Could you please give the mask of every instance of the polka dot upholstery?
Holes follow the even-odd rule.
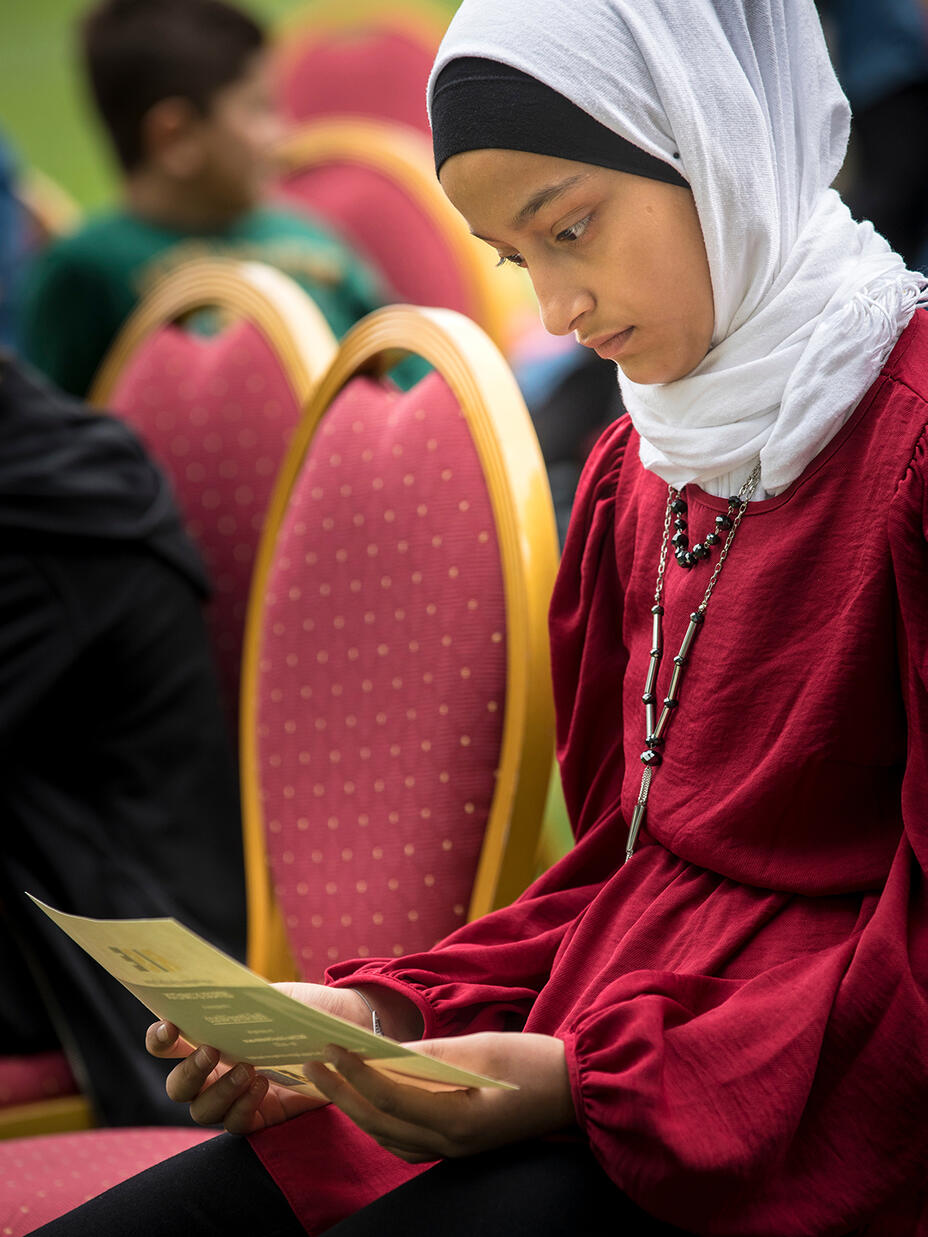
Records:
[[[435,221],[395,176],[361,162],[335,158],[296,170],[280,182],[279,194],[285,203],[297,209],[305,209],[327,221],[380,272],[397,299],[413,304],[450,308],[479,319],[474,297],[451,246]]]
[[[279,96],[284,113],[297,120],[343,115],[374,116],[405,124],[428,135],[429,130],[425,103],[427,82],[436,47],[430,47],[425,39],[400,30],[370,28],[359,30],[319,30],[283,52],[279,73]]]
[[[347,957],[397,955],[429,946],[464,920],[493,791],[501,738],[506,672],[505,612],[502,577],[490,500],[476,451],[460,408],[444,380],[434,372],[406,395],[368,377],[354,378],[334,400],[313,438],[278,536],[267,588],[259,658],[258,764],[269,860],[294,959],[304,978],[318,979],[330,962]]]
[[[107,405],[138,430],[171,479],[189,531],[204,556],[215,589],[208,616],[224,692],[232,717],[236,716],[244,617],[252,566],[275,473],[299,416],[299,403],[269,343],[253,324],[241,320],[215,336],[195,335],[175,325],[162,326],[145,340],[124,368]]]
[[[60,1051],[48,1051],[34,1054],[0,1057],[0,1108],[29,1103],[35,1101],[77,1094],[78,1088],[64,1053]]]
[[[0,1237],[21,1237],[133,1175],[171,1156],[214,1136],[214,1132],[192,1129],[148,1128],[92,1131],[0,1142]],[[126,1233],[131,1233],[131,1221],[127,1221]]]

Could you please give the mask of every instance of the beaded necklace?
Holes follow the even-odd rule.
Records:
[[[654,690],[663,652],[662,618],[664,611],[661,603],[672,521],[686,511],[686,505],[677,489],[669,486],[652,614],[652,646],[642,699],[645,711],[645,749],[640,758],[644,766],[638,798],[629,825],[625,862],[631,858],[644,817],[654,771],[662,762],[660,751],[665,742],[665,734],[672,715],[679,703],[678,696],[685,666],[693,644],[702,625],[707,607],[741,521],[760,478],[759,461],[735,497],[730,498],[728,515],[716,517],[717,534],[712,542],[707,535],[700,547],[716,543],[724,530],[727,534],[702,600],[691,616],[678,653],[674,658],[674,668],[660,715],[656,714],[656,696]],[[689,570],[711,553],[694,555],[686,549],[691,561],[680,563]],[[680,562],[680,546],[678,542],[674,553]]]

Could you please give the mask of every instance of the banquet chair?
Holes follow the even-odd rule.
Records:
[[[292,14],[277,30],[275,40],[275,77],[279,102],[284,115],[299,121],[339,116],[372,117],[407,125],[427,136],[429,132],[425,103],[426,87],[431,65],[447,21],[447,13],[421,2],[385,6],[381,0],[356,0],[350,5],[332,0]]]
[[[540,451],[515,381],[498,350],[475,324],[452,311],[395,306],[372,313],[348,334],[303,415],[275,487],[251,585],[243,662],[240,754],[248,893],[249,965],[269,978],[321,979],[328,964],[347,957],[396,955],[427,948],[465,921],[512,900],[532,879],[553,751],[553,709],[545,618],[558,555],[550,495]],[[400,392],[383,376],[405,352],[421,356],[433,370],[409,392]]]
[[[379,272],[396,300],[418,305],[453,309],[475,320],[506,354],[538,315],[525,274],[509,264],[498,269],[493,251],[470,234],[466,223],[446,198],[436,178],[429,139],[405,126],[372,119],[349,118],[314,121],[296,130],[284,142],[279,153],[284,170],[277,186],[277,195],[287,206],[322,218]]]
[[[127,322],[103,362],[91,389],[90,400],[132,424],[170,477],[188,530],[202,552],[215,590],[207,615],[225,701],[234,725],[237,709],[241,644],[251,567],[273,481],[302,405],[335,352],[335,338],[310,297],[285,275],[263,264],[215,258],[187,261],[156,285]]]
[[[243,680],[242,768],[249,874],[250,965],[273,979],[285,977],[291,955],[304,976],[318,975],[336,957],[419,949],[459,923],[512,899],[531,877],[553,750],[553,719],[545,616],[558,553],[553,515],[542,460],[524,406],[504,360],[477,327],[452,312],[395,307],[376,312],[350,332],[303,414],[273,493],[250,594]],[[0,1232],[18,1237],[134,1172],[212,1134],[181,1129],[95,1131],[0,1143]],[[410,348],[427,360],[435,371],[404,395],[381,376]]]

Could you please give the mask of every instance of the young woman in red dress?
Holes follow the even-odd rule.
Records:
[[[374,1005],[388,1034],[521,1087],[431,1094],[387,1081],[333,1046],[334,1072],[306,1067],[331,1104],[317,1109],[243,1068],[224,1074],[209,1048],[190,1053],[170,1025],[151,1028],[151,1051],[182,1058],[167,1082],[170,1095],[247,1140],[217,1139],[98,1202],[156,1216],[156,1232],[219,1232],[252,1194],[266,1232],[549,1234],[683,1232],[744,1237],[928,1233],[928,445],[928,318],[924,282],[829,187],[844,157],[849,121],[811,0],[506,0],[464,0],[440,49],[429,91],[440,182],[477,235],[531,277],[546,325],[615,360],[628,414],[603,435],[581,482],[550,614],[561,770],[577,846],[516,902],[416,957],[338,964],[325,987],[297,986],[294,995],[367,1025]],[[195,1196],[198,1227],[179,1226]],[[256,1155],[268,1174],[254,1187]]]

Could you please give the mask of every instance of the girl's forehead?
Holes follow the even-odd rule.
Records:
[[[486,228],[503,226],[516,231],[526,225],[543,209],[560,200],[567,201],[572,191],[578,191],[606,171],[587,164],[528,152],[494,149],[463,152],[450,158],[442,167],[440,181],[447,196],[468,220],[476,235],[485,235]]]
[[[518,150],[489,148],[466,151],[449,158],[442,167],[439,178],[446,191],[452,185],[462,188],[479,180],[484,188],[488,181],[500,191],[521,191],[530,186],[536,186],[539,191],[552,184],[581,183],[603,170],[586,163],[553,156]]]

